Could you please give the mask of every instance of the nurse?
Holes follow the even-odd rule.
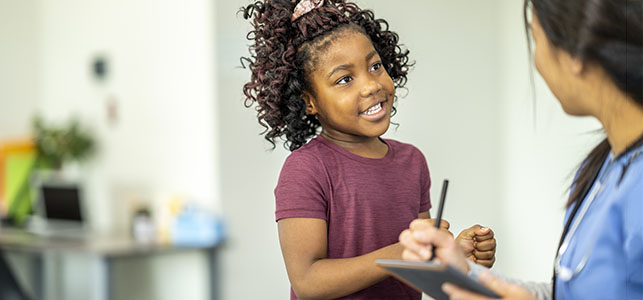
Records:
[[[567,114],[578,116],[592,116],[601,122],[607,138],[592,150],[579,169],[573,182],[565,216],[565,225],[554,264],[554,277],[551,283],[529,284],[497,277],[483,271],[479,279],[504,299],[643,299],[643,19],[643,0],[525,0],[525,16],[531,13],[531,25],[526,23],[534,42],[534,59],[536,67]],[[436,258],[476,277],[482,269],[466,261],[452,237],[435,229],[426,221],[416,220],[399,237],[404,248],[403,257],[409,260],[427,260],[431,255],[431,248],[436,247]],[[487,299],[446,283],[442,289],[453,299]]]

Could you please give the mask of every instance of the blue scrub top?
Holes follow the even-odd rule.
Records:
[[[614,160],[613,154],[608,155],[597,180],[604,185],[595,198],[570,241],[569,247],[561,258],[561,265],[574,270],[586,254],[590,251],[587,263],[580,273],[567,282],[562,280],[560,276],[556,276],[556,299],[643,299],[643,145],[628,151]],[[570,216],[571,207],[566,211],[565,223]],[[627,171],[619,184],[625,166],[629,163]],[[582,206],[587,205],[588,199],[584,199]]]

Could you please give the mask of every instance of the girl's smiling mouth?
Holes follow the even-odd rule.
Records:
[[[360,115],[370,121],[378,121],[384,117],[386,116],[386,107],[387,99],[384,99],[384,100],[373,105],[364,111],[360,113]]]

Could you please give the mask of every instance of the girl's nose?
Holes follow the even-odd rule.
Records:
[[[380,91],[382,88],[382,86],[377,80],[369,78],[365,83],[362,89],[361,94],[362,97],[368,97],[373,95]]]

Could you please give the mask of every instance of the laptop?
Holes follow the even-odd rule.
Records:
[[[28,226],[30,232],[40,235],[58,237],[83,238],[88,234],[87,228],[84,216],[84,209],[82,199],[82,192],[79,184],[68,182],[44,182],[39,184],[38,191],[34,208],[34,215]]]

